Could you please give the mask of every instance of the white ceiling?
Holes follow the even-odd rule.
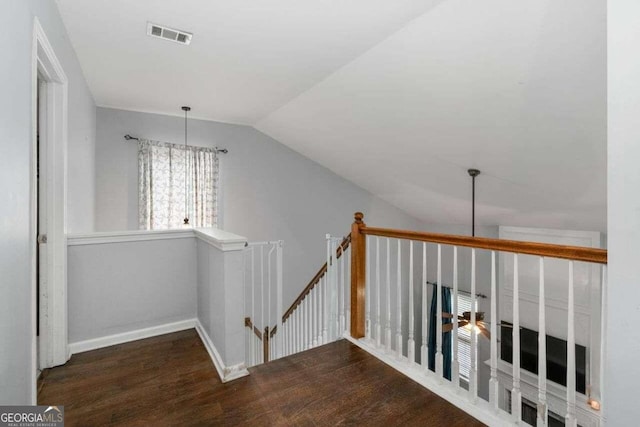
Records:
[[[577,229],[606,230],[606,2],[599,0],[484,0],[446,0],[277,111],[260,121],[255,127],[426,222],[465,224],[470,222],[470,179],[466,171],[470,166],[483,170],[477,181],[477,223]]]
[[[478,224],[606,230],[606,2],[602,0],[408,0],[276,1],[58,0],[63,18],[98,105],[179,115],[179,105],[192,105],[194,117],[251,125],[426,222],[469,224],[470,180],[465,170],[471,166],[483,170],[477,182]],[[147,20],[195,33],[192,44],[186,47],[145,36]]]
[[[100,106],[181,115],[180,105],[191,105],[193,117],[233,123],[252,124],[307,89],[376,44],[431,7],[438,0],[271,0],[267,1],[227,0],[57,0],[60,11],[96,102]],[[192,44],[186,46],[146,36],[147,21],[194,33]]]

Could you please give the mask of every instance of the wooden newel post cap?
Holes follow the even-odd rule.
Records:
[[[363,223],[364,214],[361,212],[356,212],[354,215],[355,223],[361,224],[362,223]]]

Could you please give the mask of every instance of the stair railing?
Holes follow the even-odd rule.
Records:
[[[283,356],[283,340],[277,335],[277,331],[283,329],[281,320],[283,288],[283,240],[276,241],[249,242],[244,252],[245,325],[246,329],[245,342],[245,364],[249,367],[273,360]]]
[[[350,335],[359,345],[421,383],[431,385],[434,391],[488,424],[523,423],[523,406],[535,412],[537,426],[547,426],[548,417],[564,417],[566,425],[601,425],[602,384],[604,360],[604,322],[607,252],[603,249],[430,233],[369,227],[363,222],[364,214],[357,212],[351,230],[351,290]],[[566,342],[565,377],[552,381],[543,373],[549,373],[547,343],[551,338],[545,308],[554,303],[554,311],[563,303],[566,328],[561,339]],[[576,343],[576,277],[580,280],[580,292],[600,296],[590,305],[602,323],[590,329],[588,342]],[[522,370],[521,343],[524,315],[529,323],[525,327],[537,329],[537,373]],[[565,297],[551,301],[545,297],[545,271],[547,267],[555,272],[566,271]],[[486,286],[490,288],[488,316],[476,308],[479,266],[487,278]],[[469,370],[462,379],[458,349],[461,342],[460,327],[469,328]],[[472,300],[469,312],[459,313],[456,306],[461,292],[463,274]],[[479,353],[487,344],[489,357],[486,362],[488,383],[479,381]],[[585,348],[587,369],[578,379],[576,350]],[[520,282],[527,278],[527,284],[537,272],[534,294],[525,295],[520,292]],[[429,304],[428,282],[435,282],[434,300]],[[537,305],[537,313],[521,311],[532,304]],[[505,300],[498,305],[499,285]],[[499,281],[498,260],[505,273]],[[528,274],[519,273],[519,266]],[[531,324],[534,315],[538,320]]]
[[[327,260],[282,316],[282,331],[284,346],[284,355],[289,355],[331,342],[342,337],[347,327],[347,320],[350,316],[348,298],[350,278],[350,265],[349,261],[350,251],[350,237],[338,238],[327,235]]]

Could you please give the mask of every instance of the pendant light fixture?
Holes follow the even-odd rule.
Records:
[[[189,200],[188,193],[188,183],[189,179],[188,168],[188,139],[187,126],[188,112],[192,109],[188,106],[182,106],[181,108],[184,112],[185,116],[184,129],[184,136],[185,140],[184,145],[185,169],[184,167],[185,175],[185,210],[184,225],[188,227],[189,223],[188,200]]]
[[[476,169],[468,169],[468,173],[472,178],[472,237],[475,237],[475,178],[481,173],[480,170]]]

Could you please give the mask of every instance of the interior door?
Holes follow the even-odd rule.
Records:
[[[42,314],[47,312],[42,306],[47,300],[44,295],[47,288],[46,284],[47,276],[47,208],[47,172],[46,167],[47,152],[46,148],[47,144],[46,137],[46,112],[47,84],[44,80],[38,79],[37,89],[38,87],[37,100],[38,104],[37,117],[37,140],[36,144],[37,150],[36,169],[38,190],[36,198],[37,208],[37,240],[36,263],[37,305],[36,310],[38,358],[38,367],[42,369],[43,362],[47,359],[43,353],[48,347],[41,342],[43,335],[39,333],[42,329],[43,318]]]

